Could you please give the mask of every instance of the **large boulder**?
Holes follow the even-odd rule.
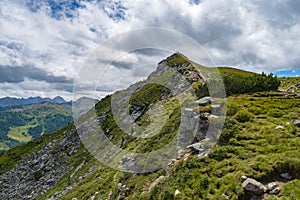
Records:
[[[246,190],[255,194],[258,194],[259,195],[267,191],[267,188],[261,183],[251,178],[247,178],[242,184],[242,187]]]

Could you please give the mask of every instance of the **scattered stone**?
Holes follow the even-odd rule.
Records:
[[[280,188],[279,187],[275,187],[272,191],[269,192],[269,194],[272,194],[276,195],[280,193]]]
[[[261,183],[251,178],[247,178],[242,184],[242,187],[246,190],[251,192],[255,194],[261,194],[267,191],[267,188]]]
[[[176,159],[172,159],[170,163],[168,164],[168,168],[169,168],[173,167],[176,162]]]
[[[283,178],[288,179],[286,180],[291,180],[292,178],[292,176],[288,173],[282,173],[279,175]]]
[[[242,180],[246,180],[247,178],[248,177],[244,175],[240,178],[242,178]]]
[[[185,111],[188,112],[193,112],[193,109],[191,108],[185,108]]]
[[[202,148],[201,147],[201,142],[199,142],[188,146],[186,147],[189,148],[193,151],[196,152],[201,152],[205,150]]]
[[[112,198],[112,196],[113,194],[111,190],[109,194],[109,199],[111,200]]]
[[[216,114],[214,115],[219,115],[220,113],[220,107],[221,109],[220,105],[214,104],[215,105],[211,105],[211,113]]]
[[[298,126],[299,128],[300,126],[300,120],[294,120],[294,125]]]
[[[180,194],[180,192],[177,188],[174,194],[174,196],[176,196]]]
[[[277,187],[278,187],[278,184],[274,182],[272,182],[268,184],[267,187],[268,191],[271,191]]]
[[[122,183],[118,183],[117,188],[120,190],[122,187]]]
[[[202,105],[206,105],[211,103],[212,101],[212,97],[204,97],[194,102],[197,104]]]
[[[231,198],[227,195],[223,193],[222,196],[223,198],[227,200]]]
[[[77,152],[77,148],[75,147],[71,148],[73,149],[68,153],[68,156],[70,156]]]
[[[279,125],[275,127],[276,130],[280,129],[284,129],[284,127],[280,125]]]
[[[161,176],[158,178],[153,182],[151,184],[149,188],[149,190],[150,192],[152,188],[157,185],[160,181],[164,179],[164,176]]]

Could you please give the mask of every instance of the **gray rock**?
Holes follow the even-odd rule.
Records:
[[[175,196],[179,195],[181,192],[177,189],[176,188],[174,195]]]
[[[284,127],[280,125],[279,125],[275,127],[276,131],[278,129],[284,129]]]
[[[280,188],[279,187],[275,187],[274,189],[269,192],[269,194],[273,194],[276,195],[280,193]]]
[[[223,199],[229,200],[230,198],[231,197],[223,193],[222,196]]]
[[[220,113],[220,107],[221,109],[220,105],[214,104],[215,105],[211,105],[211,113],[215,115],[219,115]]]
[[[273,182],[272,182],[268,184],[267,187],[268,190],[271,191],[277,187],[278,187],[277,183]]]
[[[23,157],[21,161],[14,167],[10,170],[0,176],[0,199],[35,199],[39,196],[44,194],[54,186],[58,181],[69,173],[73,166],[68,166],[64,163],[70,158],[61,150],[65,148],[71,146],[78,149],[80,145],[80,140],[74,128],[64,134],[64,138],[61,143],[56,140],[50,142],[38,151],[32,153],[28,155]],[[60,196],[53,198],[54,199],[58,199]],[[32,191],[31,194],[27,192]]]
[[[294,120],[294,125],[298,126],[299,128],[300,126],[300,120]]]
[[[212,101],[212,97],[204,97],[194,102],[197,104],[202,105],[206,105],[211,103]]]
[[[197,151],[198,153],[200,150],[200,152],[205,150],[202,148],[201,147],[201,142],[196,143],[188,146],[186,147],[189,148],[193,151]]]
[[[292,178],[292,176],[288,173],[282,173],[279,175],[283,178],[288,179],[286,180],[291,180]]]
[[[242,184],[242,187],[246,190],[251,192],[255,194],[261,194],[267,191],[267,188],[261,183],[251,178],[247,178]]]
[[[164,176],[159,176],[161,177],[158,177],[155,181],[151,183],[149,187],[149,191],[151,191],[152,188],[156,186],[159,182],[165,178]]]
[[[122,187],[122,183],[118,183],[117,188],[118,186],[119,191]]]

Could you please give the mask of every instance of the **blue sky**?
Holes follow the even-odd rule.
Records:
[[[278,77],[299,77],[300,75],[300,70],[285,70],[281,71],[275,72],[275,75]]]
[[[275,72],[285,70],[299,70],[300,56],[300,2],[295,0],[276,0],[272,1],[262,0],[245,1],[231,0],[224,1],[214,0],[145,0],[141,1],[131,0],[24,0],[0,0],[0,90],[1,96],[9,96],[24,97],[40,95],[44,97],[48,96],[53,97],[59,95],[70,100],[72,94],[72,87],[78,71],[85,61],[88,55],[100,44],[107,39],[127,31],[145,27],[158,27],[172,29],[184,33],[195,40],[204,47],[216,65],[237,67],[243,69],[258,72]],[[149,53],[135,53],[130,55],[130,59],[121,62],[126,66],[132,66],[137,62],[159,62],[167,54]],[[123,74],[126,74],[131,68],[120,66],[114,66],[110,81],[103,84],[103,96],[113,89],[109,87]],[[129,80],[120,81],[124,86],[146,77],[148,73],[134,74]]]

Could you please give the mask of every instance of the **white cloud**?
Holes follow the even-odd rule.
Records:
[[[292,0],[276,1],[252,1],[242,2],[235,0],[222,1],[212,0],[203,0],[198,4],[192,4],[187,0],[150,0],[138,1],[134,0],[108,1],[82,1],[82,7],[69,11],[74,16],[69,18],[62,12],[69,12],[65,9],[59,13],[60,17],[54,18],[47,0],[35,2],[40,7],[34,12],[25,5],[28,1],[16,0],[1,0],[0,5],[0,66],[31,66],[42,69],[58,77],[63,76],[74,79],[79,69],[91,51],[106,39],[129,30],[145,27],[156,27],[171,28],[189,35],[203,45],[217,65],[233,66],[255,71],[275,72],[283,69],[287,66],[292,69],[296,69],[300,60],[299,54],[300,50],[300,4]],[[107,88],[114,83],[115,79],[128,72],[131,63],[137,62],[158,62],[161,56],[157,55],[137,54],[130,54],[130,62],[126,62],[126,57],[121,58],[120,63],[124,63],[125,69],[116,67],[105,84]],[[1,84],[2,95],[19,95],[32,94],[20,86],[25,83]],[[48,88],[58,95],[70,96],[69,89],[58,88],[56,83],[55,86],[44,84]],[[39,95],[44,95],[45,88],[36,88],[34,94]],[[132,77],[132,82],[143,77]],[[31,82],[35,84],[34,80],[26,80],[27,85]],[[131,81],[126,79],[123,84],[127,84]]]

